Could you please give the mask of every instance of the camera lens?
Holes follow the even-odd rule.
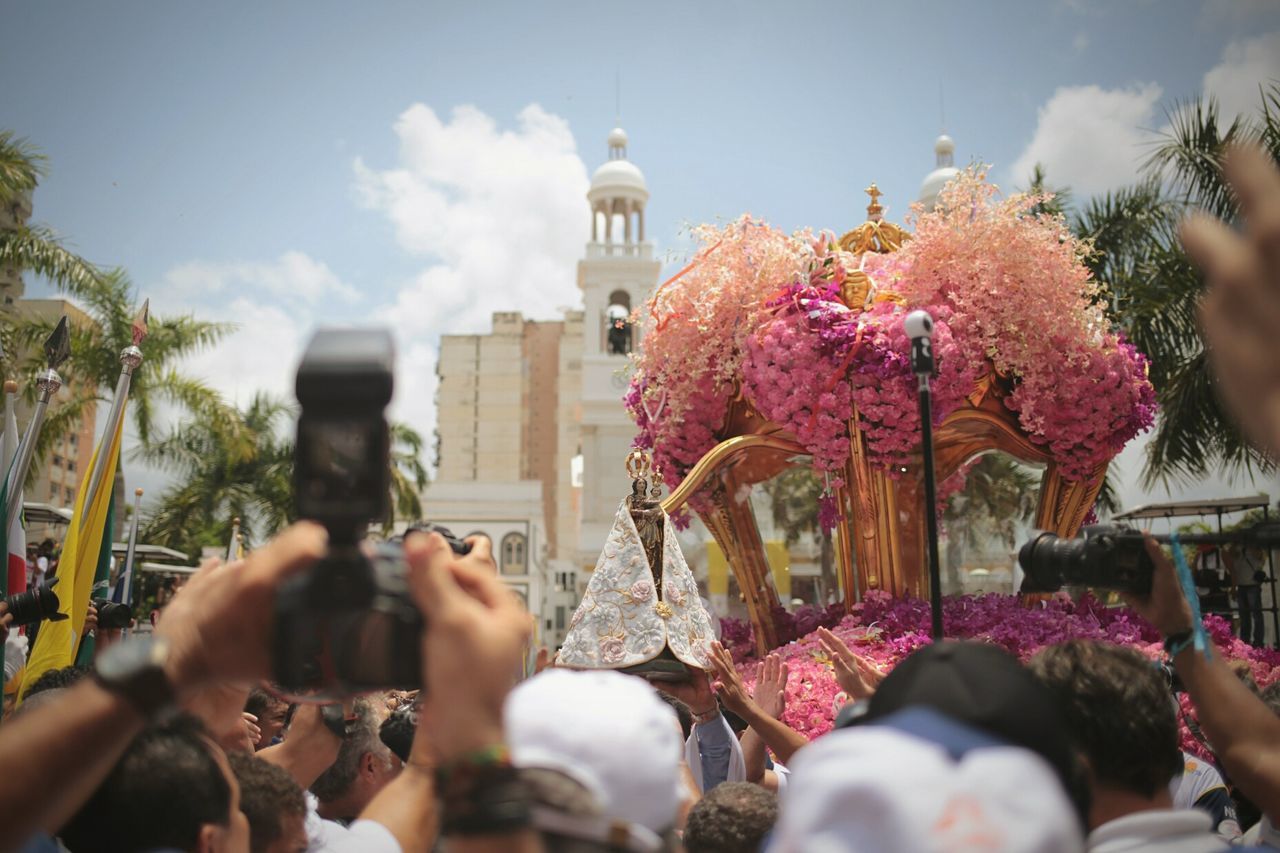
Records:
[[[60,602],[54,588],[60,578],[54,577],[42,585],[6,598],[8,612],[13,615],[13,625],[26,625],[36,623],[44,620],[59,621],[66,619],[65,615],[59,613]]]
[[[100,629],[119,629],[128,628],[133,619],[132,608],[127,605],[103,599],[94,599],[93,604],[97,611],[97,624]]]

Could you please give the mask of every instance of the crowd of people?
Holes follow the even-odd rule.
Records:
[[[1280,686],[1259,691],[1196,639],[1196,621],[1169,557],[1152,539],[1145,544],[1155,568],[1151,593],[1126,602],[1166,638],[1164,667],[1131,649],[1078,639],[1044,649],[1025,666],[993,645],[942,641],[922,648],[885,673],[826,631],[821,634],[835,677],[849,698],[832,732],[810,742],[783,721],[790,673],[775,654],[759,662],[749,688],[724,647],[713,644],[709,669],[682,681],[647,680],[618,672],[547,667],[529,679],[515,680],[533,632],[529,615],[498,578],[487,539],[475,538],[462,557],[437,533],[411,533],[403,542],[410,596],[423,617],[421,690],[370,692],[339,704],[291,703],[270,686],[274,598],[281,585],[314,565],[327,548],[324,529],[304,521],[236,564],[207,563],[166,605],[152,633],[101,645],[94,667],[52,670],[30,685],[18,710],[0,726],[0,849],[95,851],[654,851],[1213,851],[1243,843],[1280,848]],[[1260,151],[1241,148],[1226,163],[1250,228],[1243,236],[1205,219],[1187,224],[1183,241],[1212,284],[1202,306],[1203,327],[1225,396],[1256,443],[1280,451],[1280,173]],[[1215,762],[1181,753],[1173,679],[1193,704]]]

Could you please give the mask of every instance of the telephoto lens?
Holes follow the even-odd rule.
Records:
[[[129,627],[133,619],[133,611],[129,605],[96,598],[91,601],[97,612],[97,624],[99,629],[121,629]]]
[[[1150,592],[1154,566],[1146,552],[1143,536],[1140,532],[1122,525],[1101,524],[1084,527],[1078,538],[1066,539],[1050,533],[1042,533],[1022,546],[1017,560],[1026,575],[1020,591],[1024,593],[1056,592],[1065,584],[1145,594]]]
[[[68,616],[59,612],[60,602],[54,588],[60,580],[57,576],[25,592],[6,597],[7,611],[13,615],[13,624],[18,626],[33,624],[44,620],[53,621],[64,621]]]

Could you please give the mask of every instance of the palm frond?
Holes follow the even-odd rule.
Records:
[[[27,138],[18,137],[13,131],[5,130],[0,132],[0,203],[8,203],[21,195],[31,193],[35,188],[40,178],[45,174],[46,158]]]
[[[59,289],[76,296],[82,296],[91,293],[101,278],[101,274],[93,265],[61,245],[56,234],[43,225],[21,225],[16,228],[0,232],[0,267],[14,268],[46,277]]]

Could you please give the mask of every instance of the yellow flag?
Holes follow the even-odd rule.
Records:
[[[123,431],[123,416],[114,433],[105,437],[95,450],[77,494],[73,515],[58,564],[57,575],[60,579],[56,588],[60,601],[59,612],[70,618],[60,621],[46,621],[40,626],[36,643],[27,662],[26,673],[19,696],[20,703],[28,688],[45,672],[70,665],[74,662],[77,645],[82,635],[103,538],[111,534],[106,528]],[[87,505],[91,474],[101,453],[107,454],[100,484],[91,504]]]

